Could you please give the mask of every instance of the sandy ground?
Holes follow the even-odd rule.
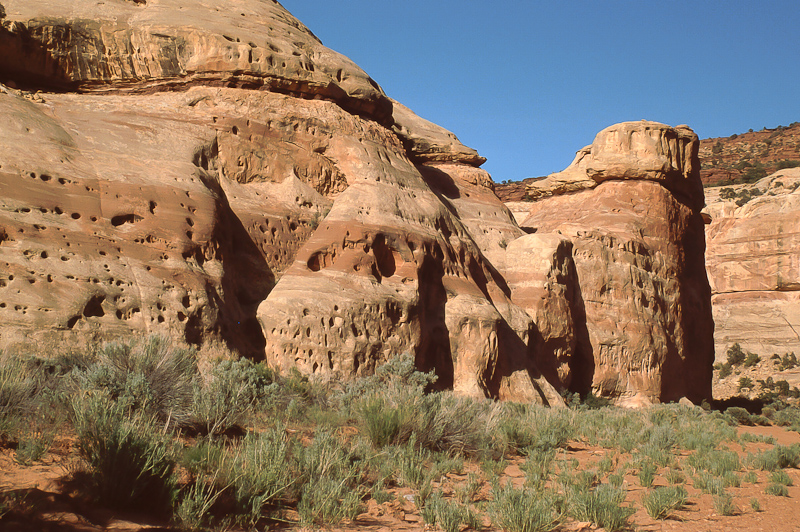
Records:
[[[75,466],[71,441],[59,441],[41,461],[29,466],[23,466],[14,461],[14,450],[8,449],[0,450],[0,491],[15,500],[16,509],[0,522],[0,530],[19,531],[95,532],[113,530],[171,530],[167,523],[150,521],[146,516],[134,515],[115,516],[109,511],[91,506],[72,493],[68,484],[64,481]],[[769,472],[758,472],[758,481],[727,489],[738,509],[734,516],[721,516],[715,512],[711,494],[703,494],[692,486],[691,474],[686,476],[690,502],[685,509],[674,512],[672,517],[663,521],[652,520],[639,502],[648,489],[641,487],[636,476],[626,476],[627,498],[637,509],[632,520],[635,529],[642,531],[700,532],[730,530],[776,532],[800,530],[800,469],[787,470],[795,485],[789,487],[789,497],[769,496],[763,491],[769,482]],[[372,499],[365,504],[365,511],[353,521],[330,529],[337,531],[372,531],[376,532],[433,530],[425,525],[415,504],[413,491],[404,487],[386,490],[394,496],[393,500],[379,504]],[[607,453],[623,462],[628,458],[615,451],[592,447],[580,442],[572,442],[557,458],[578,459],[578,470],[594,468]],[[447,497],[455,496],[458,487],[467,481],[469,473],[480,473],[478,465],[467,462],[463,474],[451,474],[433,487]],[[773,437],[780,444],[800,443],[800,434],[777,427],[740,427],[739,431]],[[503,473],[503,482],[509,479],[515,484],[523,485],[524,474],[520,467],[522,459],[511,460]],[[738,444],[731,447],[743,457],[748,453],[769,448],[767,443],[747,443],[744,449]],[[561,528],[566,531],[582,531],[599,530],[588,523],[568,522]],[[478,504],[489,497],[490,485],[484,484],[472,501]],[[663,476],[666,469],[660,469],[653,486],[668,485]],[[758,499],[761,511],[751,509],[752,499]],[[486,530],[492,530],[486,517],[482,516]],[[279,528],[296,529],[300,527],[285,526]]]

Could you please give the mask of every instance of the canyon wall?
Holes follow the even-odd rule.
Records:
[[[688,397],[696,402],[710,397],[711,329],[708,286],[702,266],[702,190],[696,181],[696,137],[688,128],[646,123],[623,124],[601,132],[571,167],[529,190],[537,200],[521,227],[495,194],[491,177],[479,167],[485,160],[448,132],[387,97],[379,85],[350,60],[330,50],[276,2],[211,0],[107,1],[3,0],[4,15],[0,23],[0,107],[5,118],[0,152],[0,348],[54,351],[89,341],[159,333],[199,346],[221,343],[241,355],[263,360],[282,373],[294,368],[321,381],[365,376],[393,356],[409,352],[420,369],[436,371],[438,386],[471,396],[562,405],[560,391],[594,392],[631,405]]]
[[[800,355],[800,168],[787,168],[753,183],[706,189],[708,205],[705,210],[711,221],[707,228],[707,267],[712,290],[712,304],[714,313],[716,356],[720,363],[725,363],[727,350],[735,343],[766,358],[776,353],[782,356],[790,351]]]

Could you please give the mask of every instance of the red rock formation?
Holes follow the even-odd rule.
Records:
[[[766,358],[775,353],[782,355],[789,352],[800,353],[800,201],[800,168],[781,170],[750,185],[707,188],[707,213],[711,220],[707,228],[707,266],[712,292],[712,305],[714,313],[716,354],[720,362],[725,362],[726,350],[735,343]]]
[[[407,351],[415,354],[419,368],[436,370],[441,385],[467,394],[559,404],[562,399],[537,370],[530,347],[531,317],[510,302],[510,291],[493,261],[502,264],[505,244],[523,234],[493,192],[491,178],[478,167],[484,160],[449,133],[388,100],[376,83],[349,60],[329,50],[277,3],[209,1],[110,2],[30,0],[3,0],[7,13],[0,32],[0,104],[6,118],[0,139],[1,237],[0,345],[7,347],[48,339],[64,343],[151,332],[171,333],[197,345],[219,339],[240,353],[266,360],[281,371],[293,367],[320,378],[344,378],[368,374],[388,358]]]
[[[676,400],[684,396],[696,402],[710,398],[713,352],[710,295],[704,267],[703,223],[699,210],[704,205],[697,164],[697,137],[686,127],[673,128],[650,122],[623,123],[600,132],[592,145],[580,151],[572,166],[530,186],[531,194],[541,199],[532,203],[530,214],[521,226],[537,233],[557,234],[571,242],[576,275],[571,316],[576,328],[586,328],[583,338],[573,331],[542,327],[544,341],[558,346],[553,353],[542,353],[556,358],[559,375],[565,380],[565,362],[571,356],[586,362],[568,364],[574,388],[590,387],[595,394],[619,398],[621,404]],[[554,300],[562,307],[571,298],[555,296],[567,290],[551,283],[548,294],[539,305],[528,303],[529,312],[537,314]],[[513,299],[531,300],[518,285],[511,283]]]

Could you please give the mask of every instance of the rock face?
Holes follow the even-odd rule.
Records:
[[[222,342],[237,353],[266,361],[280,372],[295,368],[318,379],[345,379],[369,374],[394,355],[412,353],[420,370],[436,370],[438,386],[474,396],[563,405],[559,390],[590,391],[632,403],[688,397],[696,402],[709,396],[712,352],[708,285],[703,271],[702,194],[696,175],[696,138],[690,130],[651,123],[624,124],[605,130],[568,170],[533,183],[528,192],[539,198],[521,228],[497,197],[481,156],[448,132],[389,99],[370,77],[346,58],[330,50],[276,2],[257,0],[113,0],[106,1],[3,0],[5,15],[0,22],[0,189],[0,348],[81,344],[87,340],[154,333],[169,334],[195,345]]]
[[[781,170],[750,185],[707,188],[707,212],[711,220],[707,228],[707,266],[711,288],[715,325],[715,345],[718,360],[724,363],[727,349],[735,343],[766,358],[775,353],[782,355],[788,352],[800,353],[800,168]]]
[[[5,118],[0,143],[0,319],[0,348],[48,345],[155,332],[175,335],[196,345],[220,340],[239,353],[266,360],[281,371],[294,367],[322,379],[365,375],[394,355],[413,352],[419,368],[436,370],[440,385],[468,395],[562,404],[559,394],[538,370],[533,352],[531,316],[511,301],[511,292],[500,272],[508,243],[525,234],[493,193],[491,177],[479,168],[484,159],[454,136],[387,98],[378,85],[350,60],[328,49],[276,2],[212,0],[94,1],[3,0],[6,14],[0,29],[0,103]]]
[[[529,185],[529,194],[537,198],[521,227],[550,242],[552,274],[535,288],[510,280],[513,300],[522,300],[529,313],[549,315],[548,306],[570,307],[570,319],[556,327],[539,325],[540,343],[550,346],[541,355],[552,363],[541,362],[542,368],[554,368],[562,381],[578,389],[590,388],[595,394],[617,398],[622,405],[674,400],[686,397],[697,403],[711,397],[711,376],[714,353],[709,287],[704,267],[704,241],[702,216],[703,194],[697,161],[698,138],[685,125],[676,128],[645,121],[619,124],[601,131],[592,145],[580,151],[570,168]],[[574,272],[570,271],[569,260],[561,258],[570,246]],[[544,291],[537,302],[536,291]]]

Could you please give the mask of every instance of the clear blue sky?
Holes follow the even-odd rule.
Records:
[[[728,0],[580,0],[521,1],[517,0],[349,0],[341,3],[318,0],[280,0],[283,5],[315,33],[325,45],[351,58],[382,86],[386,93],[422,116],[454,132],[461,140],[489,159],[484,166],[497,182],[543,175],[566,168],[577,150],[591,142],[597,132],[609,125],[628,120],[650,119],[672,125],[689,124],[702,139],[800,122],[800,4],[795,0],[754,1]]]

